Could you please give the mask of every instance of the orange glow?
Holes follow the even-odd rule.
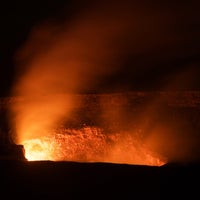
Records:
[[[147,149],[137,138],[127,134],[124,136],[125,133],[117,134],[103,134],[101,130],[97,128],[91,127],[86,127],[78,130],[70,129],[66,129],[59,131],[53,135],[45,136],[34,139],[26,140],[22,142],[25,148],[25,156],[29,161],[38,160],[66,161],[91,162],[103,162],[116,163],[137,164],[146,165],[161,166],[166,162],[157,155]]]
[[[95,119],[102,118],[96,126],[101,127],[101,123],[111,124],[115,123],[119,125],[119,132],[109,134],[95,127],[89,127],[76,130],[64,128],[58,130],[56,128],[62,120],[74,120],[73,114],[79,106],[79,99],[72,95],[59,95],[62,94],[78,94],[84,91],[93,91],[103,83],[104,85],[106,79],[120,70],[127,58],[124,53],[127,51],[128,54],[133,51],[138,54],[141,50],[152,42],[152,40],[144,40],[143,44],[138,44],[140,36],[136,30],[139,28],[138,17],[138,10],[134,8],[136,12],[129,8],[128,3],[122,7],[120,3],[113,7],[112,3],[108,6],[106,1],[106,6],[96,6],[92,9],[83,11],[68,23],[55,24],[56,21],[48,21],[34,27],[25,43],[16,53],[16,82],[13,86],[12,91],[12,96],[23,97],[25,99],[11,106],[11,111],[13,115],[12,122],[16,136],[15,142],[24,145],[27,160],[79,161],[88,162],[106,162],[135,164],[154,165],[159,166],[164,164],[163,160],[145,147],[143,142],[135,136],[134,131],[129,133],[120,132],[120,128],[127,127],[126,120],[128,116],[124,107],[124,102],[119,101],[121,105],[116,108],[111,106],[116,101],[110,102],[110,96],[107,104],[102,104],[98,107],[96,104],[88,110],[83,103],[84,110]],[[140,17],[143,22],[149,26],[149,21]],[[132,13],[136,14],[134,18],[129,18]],[[77,120],[78,125],[83,123],[77,119]],[[86,118],[86,121],[88,116],[80,116]],[[96,107],[100,109],[95,111]],[[133,44],[133,49],[130,44]]]

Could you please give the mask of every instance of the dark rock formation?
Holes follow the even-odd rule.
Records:
[[[25,155],[25,151],[23,145],[19,145],[15,144],[12,138],[13,134],[13,130],[11,126],[10,126],[9,112],[7,106],[8,105],[2,104],[0,108],[1,108],[0,111],[0,159],[3,160],[26,160]]]

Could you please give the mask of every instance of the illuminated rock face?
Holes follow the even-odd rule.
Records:
[[[58,130],[53,134],[51,134],[47,137],[38,137],[34,139],[23,141],[23,144],[26,151],[25,156],[29,161],[40,160],[65,161],[88,162],[102,162],[117,163],[136,164],[145,165],[160,166],[166,163],[166,160],[153,152],[149,151],[141,142],[139,138],[135,135],[130,134],[125,132],[121,133],[106,134],[102,130],[95,127],[87,127],[75,130],[73,129],[66,129]]]

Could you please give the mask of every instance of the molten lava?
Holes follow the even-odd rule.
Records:
[[[104,162],[115,163],[138,164],[145,165],[162,166],[166,162],[159,156],[148,150],[136,136],[134,137],[129,134],[116,133],[114,134],[104,134],[102,130],[94,127],[86,127],[79,130],[71,129],[58,130],[53,134],[48,135],[50,136],[43,136],[39,138],[32,139],[21,142],[24,145],[26,158],[30,161],[37,160],[67,161],[88,162]]]

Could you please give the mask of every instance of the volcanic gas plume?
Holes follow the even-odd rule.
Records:
[[[96,6],[89,10],[83,10],[68,22],[57,23],[48,21],[36,26],[31,33],[29,38],[22,48],[16,53],[17,67],[17,72],[16,83],[13,88],[13,95],[27,99],[24,101],[20,101],[12,106],[13,118],[13,123],[16,129],[16,143],[24,144],[27,154],[30,159],[72,160],[117,162],[136,163],[158,165],[162,162],[142,145],[142,141],[138,142],[137,137],[119,136],[120,130],[113,135],[106,135],[104,132],[92,127],[88,129],[73,130],[67,129],[61,133],[52,131],[56,128],[57,124],[63,117],[70,118],[71,114],[79,101],[74,94],[92,89],[111,74],[119,70],[123,61],[122,59],[126,49],[129,53],[133,51],[136,53],[148,50],[151,45],[160,45],[151,39],[154,33],[151,29],[145,37],[141,35],[138,30],[142,24],[149,26],[153,23],[148,16],[139,14],[137,6],[129,8],[128,3],[122,6],[117,4],[114,8],[111,4],[105,7],[101,6]],[[123,121],[124,113],[123,109],[117,117]],[[143,42],[138,46],[138,37]],[[159,37],[163,37],[166,34],[162,32]],[[108,119],[112,122],[113,115]],[[157,18],[155,14],[151,18]],[[70,95],[62,95],[66,93]]]
[[[118,31],[121,27],[114,25],[110,26],[114,19],[110,19],[106,22],[99,17],[99,13],[92,12],[88,14],[83,12],[80,18],[73,20],[69,28],[66,24],[61,26],[49,23],[46,23],[34,29],[29,39],[23,48],[17,54],[19,75],[17,78],[17,82],[13,90],[14,95],[18,96],[20,95],[32,100],[26,104],[18,105],[13,109],[16,114],[15,122],[16,124],[18,142],[22,141],[26,138],[33,138],[44,133],[55,124],[63,115],[67,116],[72,108],[76,104],[76,100],[70,96],[67,99],[55,94],[70,93],[78,93],[94,86],[103,76],[111,73],[116,68],[117,64],[116,56],[119,50],[112,45],[112,41],[119,35],[120,31]],[[51,95],[54,94],[56,95],[49,97],[45,95]]]

